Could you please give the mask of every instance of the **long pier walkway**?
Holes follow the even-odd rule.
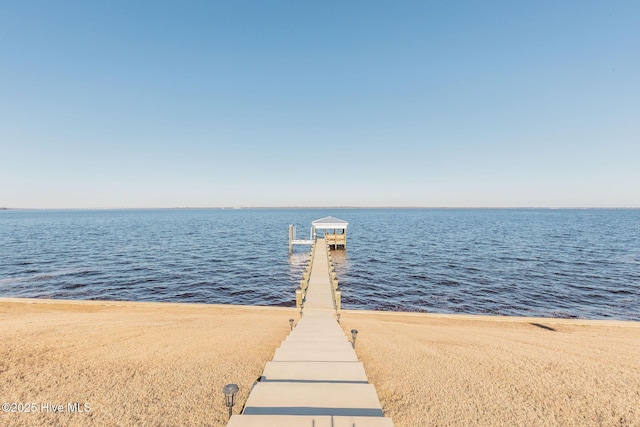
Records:
[[[313,257],[311,267],[311,272],[304,302],[303,310],[305,313],[311,310],[331,310],[335,311],[335,300],[333,294],[329,272],[329,263],[326,249],[326,244],[324,239],[317,239],[316,246]]]
[[[329,263],[324,239],[318,239],[311,266],[311,273],[303,307],[303,316],[293,330],[276,350],[272,361],[267,363],[260,380],[251,391],[241,415],[233,415],[227,427],[393,427],[392,419],[384,417],[374,386],[369,384],[362,363],[358,362],[356,353],[334,317],[336,311],[329,273]]]

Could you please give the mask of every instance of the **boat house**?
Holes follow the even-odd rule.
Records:
[[[346,249],[347,240],[346,239],[346,234],[348,222],[331,216],[328,216],[314,221],[313,220],[312,225],[314,240],[318,238],[318,231],[321,230],[322,236],[331,249]]]
[[[309,240],[296,239],[296,227],[292,225],[289,226],[289,253],[293,253],[293,245],[302,244],[312,244],[316,241],[318,237],[324,238],[327,245],[332,249],[346,249],[346,233],[348,222],[331,216],[328,216],[312,222]]]

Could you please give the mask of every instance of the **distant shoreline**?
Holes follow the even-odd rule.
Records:
[[[252,207],[247,207],[89,207],[39,208],[0,207],[0,211],[112,211],[155,210],[640,210],[640,207],[626,207],[622,206],[612,207],[604,207],[600,206],[592,207],[534,207],[528,206],[516,207],[493,207],[489,206],[467,207],[443,206],[430,207],[410,206],[371,206],[367,207],[347,206],[320,206],[316,207],[290,206],[283,207],[273,206],[258,206]]]

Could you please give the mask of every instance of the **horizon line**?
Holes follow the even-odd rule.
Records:
[[[297,209],[301,210],[322,209],[371,209],[375,210],[392,209],[404,209],[408,210],[429,209],[490,209],[494,210],[523,209],[558,210],[564,209],[571,210],[596,209],[640,209],[640,206],[392,206],[370,206],[329,205],[325,206],[214,206],[202,207],[184,206],[162,207],[52,207],[40,207],[34,208],[12,207],[0,207],[0,211],[19,210],[28,210],[32,211],[39,210],[259,210],[263,209],[276,210]]]

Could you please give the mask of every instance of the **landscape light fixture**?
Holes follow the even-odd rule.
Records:
[[[337,321],[340,325],[340,318],[341,314],[339,313],[337,313]]]
[[[355,344],[358,332],[358,330],[354,329],[351,330],[352,340],[352,347],[355,348]]]
[[[291,332],[293,329],[294,319],[289,319],[290,328]]]
[[[223,392],[225,396],[225,402],[229,412],[229,419],[232,415],[232,409],[235,403],[235,396],[239,389],[238,384],[228,384],[223,387]]]

